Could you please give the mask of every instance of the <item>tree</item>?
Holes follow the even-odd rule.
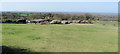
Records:
[[[90,20],[88,19],[92,20],[92,15],[87,13],[84,15],[86,16],[86,20]]]

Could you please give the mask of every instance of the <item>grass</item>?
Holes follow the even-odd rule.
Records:
[[[47,25],[31,24],[3,24],[2,27],[2,37],[3,42],[2,45],[4,46],[8,46],[18,48],[22,48],[27,49],[34,52],[117,52],[118,50],[118,34],[117,30],[118,30],[117,22],[97,22],[99,23],[94,22],[95,25]],[[103,26],[102,24],[107,24]],[[116,24],[114,27],[113,24]]]

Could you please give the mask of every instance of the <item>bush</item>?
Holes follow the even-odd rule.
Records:
[[[2,19],[2,22],[5,23],[13,23],[13,20],[9,19]]]
[[[16,23],[20,23],[25,24],[26,22],[26,20],[22,19],[20,19],[16,21]]]
[[[91,21],[89,18],[88,23],[92,23],[92,19]]]

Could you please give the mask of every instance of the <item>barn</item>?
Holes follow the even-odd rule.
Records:
[[[31,20],[30,23],[36,23],[34,24],[38,23],[41,23],[45,21],[42,19],[37,19],[35,20]]]

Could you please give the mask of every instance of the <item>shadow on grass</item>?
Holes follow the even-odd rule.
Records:
[[[2,54],[24,54],[28,53],[27,49],[22,49],[10,47],[4,46],[2,46]]]
[[[118,52],[33,52],[26,49],[14,48],[12,47],[2,46],[2,54],[118,54]],[[1,45],[0,47],[1,49]]]
[[[12,47],[2,46],[2,54],[50,54],[52,53],[40,52],[32,52],[26,49],[14,48]]]

